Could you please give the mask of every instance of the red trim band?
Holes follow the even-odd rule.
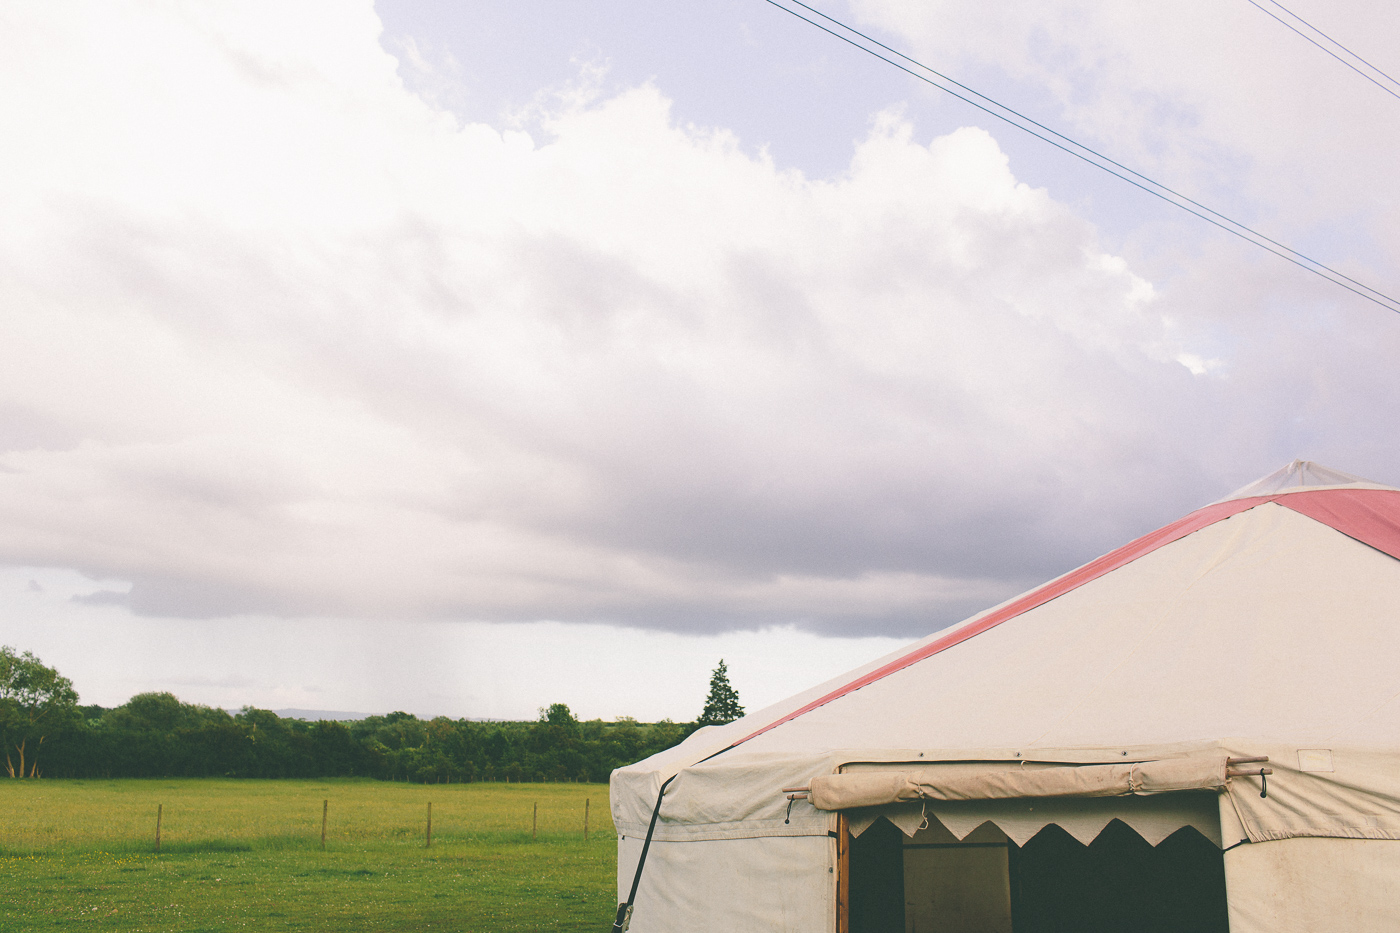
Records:
[[[1395,558],[1400,559],[1400,491],[1367,489],[1333,489],[1288,494],[1277,499],[1279,504],[1315,520]]]

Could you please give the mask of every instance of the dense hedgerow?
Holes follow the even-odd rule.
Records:
[[[534,722],[485,722],[441,717],[425,721],[402,711],[351,722],[290,720],[263,709],[245,708],[239,713],[181,702],[170,693],[145,693],[116,708],[76,707],[69,720],[46,735],[36,760],[40,777],[310,777],[359,776],[433,783],[484,781],[606,781],[612,770],[676,744],[695,728],[667,721],[645,724],[629,719],[578,721],[565,704],[553,704]]]

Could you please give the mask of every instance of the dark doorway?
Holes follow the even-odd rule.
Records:
[[[849,933],[902,933],[934,931],[985,933],[986,924],[969,921],[979,913],[965,905],[929,917],[922,900],[950,903],[947,893],[934,890],[938,885],[957,884],[957,899],[1000,896],[1003,912],[1009,895],[1011,930],[1020,933],[1229,933],[1222,851],[1193,828],[1183,828],[1154,847],[1123,822],[1114,819],[1087,847],[1057,825],[1050,824],[1020,848],[988,824],[960,844],[937,822],[908,841],[897,827],[882,818],[851,842],[849,856]],[[930,849],[940,860],[966,855],[970,863],[1000,851],[1005,853],[998,896],[980,875],[975,886],[966,882],[975,872],[952,872],[941,860],[935,879],[916,856],[928,856]],[[1001,838],[999,845],[980,840],[976,833]]]
[[[851,842],[849,867],[850,877],[850,933],[905,933],[904,904],[903,833],[886,819],[879,819]]]
[[[1131,930],[1135,933],[1229,933],[1222,851],[1190,827],[1178,831],[1154,848],[1128,826],[1115,819],[1086,847],[1058,826],[1049,825],[1019,849],[1012,847],[1010,867],[1013,921],[1015,933],[1094,933]]]

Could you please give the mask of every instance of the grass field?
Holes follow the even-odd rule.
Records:
[[[0,781],[0,929],[26,933],[66,930],[159,931],[603,931],[610,925],[614,907],[615,841],[604,784],[499,784],[413,785],[362,780],[280,781],[208,780]],[[322,800],[330,801],[326,850],[320,850]],[[432,847],[424,848],[428,802],[432,803]],[[583,841],[584,799],[590,800],[590,840]],[[154,852],[157,804],[162,808],[160,854]],[[538,803],[538,839],[531,839],[532,810]]]

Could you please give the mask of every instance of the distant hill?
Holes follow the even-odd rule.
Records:
[[[294,708],[270,710],[280,718],[304,720],[311,722],[320,720],[343,721],[356,721],[363,720],[374,714],[360,712],[327,710],[299,709]],[[458,717],[470,721],[487,723],[511,721],[492,717]],[[231,715],[238,715],[242,710],[238,708],[229,708],[225,710]],[[91,707],[100,714],[103,707]],[[421,720],[425,717],[416,717]]]
[[[325,720],[342,721],[354,721],[366,719],[370,714],[358,712],[304,709],[278,709],[270,711],[282,718],[297,719],[312,721]],[[242,710],[236,709],[228,709],[229,714],[237,714]]]

